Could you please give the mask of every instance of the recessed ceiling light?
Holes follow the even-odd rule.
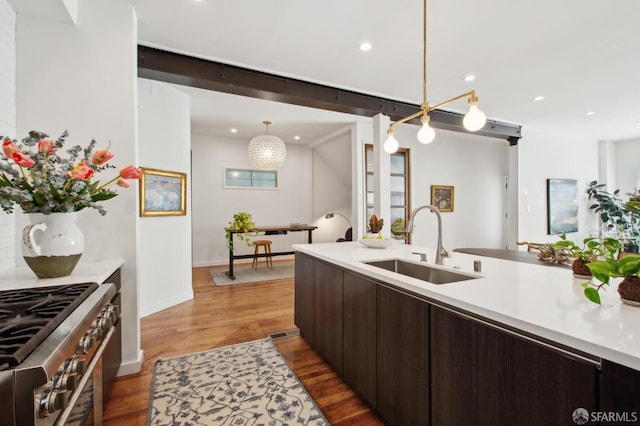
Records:
[[[535,101],[540,101],[545,99],[544,96],[537,96],[532,99]]]
[[[364,42],[360,44],[360,50],[365,52],[371,50],[372,46],[369,42]]]
[[[231,133],[236,133],[239,131],[235,128],[231,128],[233,129],[230,129]]]
[[[589,112],[587,112],[586,115],[589,116],[595,115],[595,112],[591,111]]]
[[[464,77],[464,81],[468,82],[472,81],[476,79],[476,76],[472,75],[468,75]]]
[[[294,136],[294,140],[300,140],[300,136],[296,136],[298,135]]]

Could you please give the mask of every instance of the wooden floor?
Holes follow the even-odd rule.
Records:
[[[193,269],[194,300],[176,306],[141,319],[141,346],[144,351],[144,362],[140,373],[117,379],[105,410],[105,426],[130,426],[145,425],[154,363],[159,358],[169,358],[190,353],[263,338],[271,334],[295,329],[293,318],[294,294],[294,279],[275,280],[256,284],[244,284],[216,287],[211,278],[207,267]],[[298,335],[275,340],[277,347],[317,404],[332,425],[378,425],[382,424],[345,384]]]

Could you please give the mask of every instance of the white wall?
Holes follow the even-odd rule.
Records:
[[[417,126],[404,125],[395,127],[395,136],[401,146],[410,148],[412,183],[411,181],[412,209],[431,203],[431,185],[438,185],[454,186],[454,212],[442,212],[443,244],[447,250],[451,251],[456,248],[469,247],[503,248],[505,243],[505,201],[504,178],[509,172],[509,146],[508,141],[474,135],[438,130],[436,138],[432,143],[425,145],[419,143],[416,138]],[[437,223],[435,215],[424,209],[416,216],[414,232],[412,236],[412,244],[430,247],[435,247],[437,236]]]
[[[16,137],[16,96],[15,92],[16,76],[16,49],[15,32],[16,14],[6,0],[0,0],[0,62],[2,66],[0,70],[0,136]],[[15,216],[0,211],[0,270],[8,269],[15,266],[16,258],[16,252],[14,240],[15,230]]]
[[[183,173],[187,173],[187,208],[185,216],[172,216],[142,217],[139,221],[139,259],[140,317],[145,316],[193,298],[191,256],[191,199],[190,188],[191,184],[190,167],[190,96],[166,84],[150,80],[138,79],[139,143],[139,165],[144,167]]]
[[[55,137],[67,128],[70,133],[69,144],[75,143],[85,145],[94,137],[104,149],[111,143],[110,149],[116,157],[109,162],[120,168],[137,162],[136,96],[137,72],[137,22],[132,6],[122,1],[104,0],[90,0],[79,3],[78,25],[18,14],[16,39],[17,65],[17,134],[20,139],[30,130],[41,130]],[[91,208],[80,212],[79,224],[86,236],[86,248],[81,261],[94,261],[107,258],[124,258],[122,273],[123,364],[120,370],[122,374],[139,371],[141,364],[140,337],[138,311],[138,278],[137,187],[133,186],[127,190],[119,189],[119,195],[104,204],[108,212],[104,217]],[[24,215],[16,213],[16,229],[20,231],[26,223]],[[16,236],[16,248],[19,242]]]
[[[627,200],[627,194],[637,189],[640,190],[640,139],[632,139],[634,140],[616,141],[614,144],[615,166],[615,178],[614,189],[620,189],[620,195],[623,200]]]
[[[193,266],[221,265],[228,263],[228,250],[226,244],[224,229],[232,219],[235,212],[244,211],[251,213],[254,221],[258,226],[286,225],[293,223],[311,223],[311,197],[312,157],[311,150],[305,147],[293,144],[287,144],[287,160],[278,172],[279,189],[224,189],[223,184],[223,168],[251,169],[247,155],[249,140],[215,138],[199,135],[192,135],[192,176]],[[273,236],[269,238],[273,241],[272,251],[291,251],[291,244],[306,242],[306,232],[292,232],[285,236]],[[253,249],[235,239],[235,254],[246,254],[253,253]]]
[[[576,179],[578,183],[578,211],[579,229],[577,233],[571,233],[566,236],[571,240],[579,243],[589,235],[589,231],[598,229],[598,221],[594,214],[589,211],[589,205],[585,191],[589,182],[598,179],[599,149],[597,141],[574,140],[568,135],[560,135],[530,126],[523,128],[524,137],[518,142],[519,156],[519,240],[524,241],[545,243],[558,241],[559,235],[547,235],[547,198],[546,179]]]
[[[314,242],[332,242],[344,237],[349,225],[343,217],[336,215],[331,219],[325,219],[325,215],[330,212],[342,213],[353,224],[351,217],[352,183],[351,132],[350,128],[313,148],[313,176],[312,180],[313,224],[319,228],[314,232]]]

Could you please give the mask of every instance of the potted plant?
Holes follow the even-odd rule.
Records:
[[[615,259],[608,259],[600,261],[592,262],[588,266],[592,273],[594,278],[601,282],[595,286],[590,282],[584,283],[584,293],[587,299],[597,304],[601,304],[599,290],[604,286],[609,284],[611,278],[623,278],[618,287],[618,292],[623,302],[631,305],[640,306],[640,277],[637,276],[640,271],[640,257],[633,255],[625,255]]]
[[[621,242],[614,238],[607,238],[600,240],[590,237],[584,239],[581,246],[566,238],[566,234],[562,234],[559,241],[555,242],[555,248],[565,253],[569,258],[573,258],[572,266],[572,270],[575,276],[582,278],[588,278],[592,276],[592,273],[588,266],[589,263],[599,260],[608,259],[613,259],[622,247]]]
[[[380,218],[379,220],[375,213],[370,217],[369,224],[370,232],[373,233],[377,233],[381,231],[383,227],[384,221],[384,219]]]
[[[629,200],[625,203],[619,196],[620,190],[615,190],[612,194],[604,190],[605,184],[599,184],[596,180],[589,183],[586,191],[589,199],[596,202],[588,207],[598,214],[601,224],[601,235],[605,232],[615,232],[623,241],[625,247],[625,251],[632,252],[638,252],[638,243],[640,219],[640,191],[636,190],[631,193],[627,193]]]
[[[233,221],[228,222],[229,226],[225,228],[226,234],[227,245],[230,250],[232,249],[231,235],[231,231],[237,231],[235,233],[239,240],[244,241],[249,246],[253,245],[247,233],[256,226],[255,222],[252,219],[252,215],[247,212],[238,212],[233,215]]]

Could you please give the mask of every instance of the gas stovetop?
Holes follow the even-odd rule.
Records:
[[[98,288],[98,283],[84,283],[78,284],[14,290],[0,291],[0,370],[6,370],[18,365],[72,312],[93,292]]]

